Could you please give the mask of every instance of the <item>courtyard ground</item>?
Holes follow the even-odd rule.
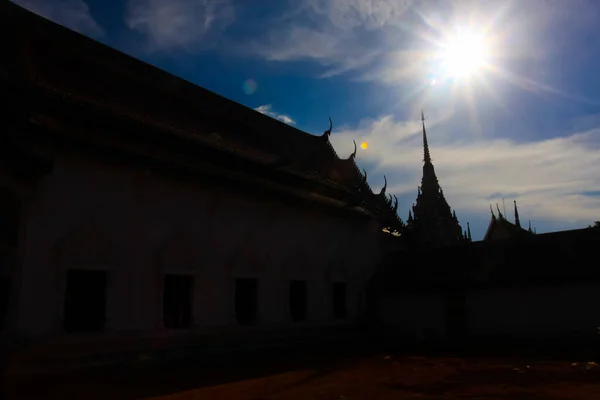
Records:
[[[286,357],[282,354],[268,359],[258,356],[253,360],[246,356],[236,363],[235,359],[209,366],[177,366],[165,367],[151,366],[81,373],[50,377],[34,381],[12,378],[6,382],[6,399],[125,399],[182,400],[211,399],[287,400],[422,399],[529,399],[535,400],[576,399],[600,399],[600,368],[594,362],[554,361],[490,358],[463,358],[402,356],[384,353],[377,355],[334,356],[330,355],[309,355]]]

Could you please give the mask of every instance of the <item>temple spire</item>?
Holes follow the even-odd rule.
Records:
[[[516,202],[516,200],[514,200],[514,209],[515,225],[519,228],[521,228],[519,217],[518,210]]]
[[[498,203],[496,204],[497,206],[497,208],[499,219],[502,220],[504,219],[504,216],[500,210],[499,207]]]
[[[468,234],[467,239],[470,241],[472,241],[471,231],[470,230],[470,225],[468,221],[467,223],[467,236]]]
[[[424,112],[422,111],[421,119],[422,123],[423,136],[424,156],[424,162],[427,163],[431,163],[431,159],[428,144],[425,125],[425,121]]]

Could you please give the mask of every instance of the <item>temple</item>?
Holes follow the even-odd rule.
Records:
[[[424,155],[424,160],[422,181],[418,191],[416,202],[409,213],[407,224],[407,231],[412,238],[414,245],[428,247],[439,247],[456,244],[468,239],[469,233],[463,232],[455,213],[450,207],[444,195],[437,178],[430,154],[427,137],[424,114],[421,113]]]
[[[29,12],[10,2],[0,2],[0,94],[4,107],[0,108],[0,338],[10,349],[12,367],[20,369],[89,363],[134,362],[150,354],[204,354],[226,348],[284,346],[304,341],[335,340],[361,330],[365,322],[376,328],[365,341],[378,342],[379,333],[390,327],[395,344],[424,333],[440,340],[482,338],[540,336],[597,339],[598,320],[587,304],[597,304],[600,273],[592,262],[600,239],[599,229],[535,235],[522,228],[515,201],[515,224],[494,213],[484,242],[472,243],[469,224],[464,232],[445,198],[432,163],[423,114],[424,165],[421,185],[406,225],[397,215],[398,201],[386,184],[374,192],[356,163],[357,149],[341,158],[331,145],[332,121],[323,134],[309,134],[176,77]],[[517,235],[525,240],[499,240]]]
[[[223,347],[253,333],[256,340],[272,343],[275,339],[352,325],[365,317],[366,302],[364,288],[387,245],[404,226],[397,214],[397,200],[384,187],[374,193],[355,163],[356,151],[346,157],[338,157],[330,142],[333,124],[320,136],[306,133],[174,76],[38,16],[10,2],[0,2],[0,96],[3,100],[0,121],[0,337],[11,343],[27,343],[28,363],[47,357],[100,357],[104,354],[130,354],[141,346],[167,349],[219,340]]]
[[[520,221],[516,200],[514,202],[514,223],[509,222],[501,211],[498,205],[496,206],[498,215],[495,215],[491,206],[490,205],[491,219],[483,239],[485,241],[492,241],[510,239],[521,239],[529,237],[533,235],[534,231],[531,226],[531,222],[530,221],[528,229],[522,228]]]

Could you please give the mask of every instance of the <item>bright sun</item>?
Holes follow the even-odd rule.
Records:
[[[449,78],[465,78],[469,77],[478,71],[488,63],[489,51],[488,45],[482,36],[476,34],[471,32],[461,32],[450,38],[442,47],[441,60],[444,74]]]

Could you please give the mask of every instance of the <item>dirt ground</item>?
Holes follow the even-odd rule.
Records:
[[[6,387],[5,399],[125,399],[182,400],[211,399],[287,400],[422,399],[529,399],[533,400],[576,399],[600,399],[600,368],[596,363],[564,361],[549,362],[506,359],[457,358],[402,356],[382,354],[367,356],[329,357],[280,358],[270,364],[262,360],[247,360],[238,367],[227,365],[208,367],[186,366],[163,368],[149,367],[91,374],[87,373],[25,382],[9,381]]]

